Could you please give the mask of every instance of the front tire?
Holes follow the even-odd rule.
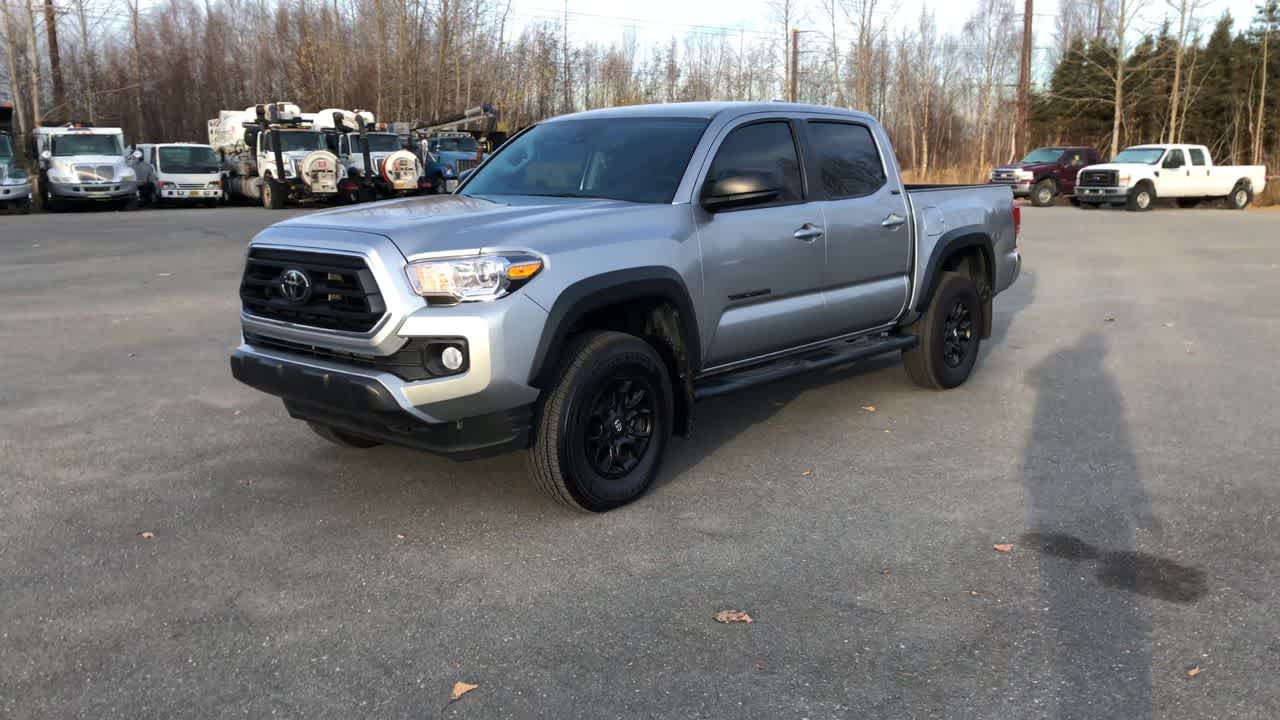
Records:
[[[964,383],[975,365],[980,346],[981,329],[984,325],[983,305],[973,280],[967,275],[954,272],[945,272],[930,304],[923,316],[907,328],[906,332],[917,335],[919,342],[915,348],[903,352],[904,364],[910,378],[918,385],[932,389],[949,389]]]
[[[1125,206],[1128,211],[1142,212],[1149,211],[1154,203],[1156,198],[1155,190],[1150,184],[1144,181],[1140,183],[1130,191]]]
[[[602,512],[625,505],[645,493],[657,475],[672,432],[674,399],[670,379],[662,360],[653,347],[639,338],[619,332],[587,332],[568,343],[555,384],[548,389],[528,459],[529,473],[541,490],[558,503],[579,511]]]
[[[262,181],[261,194],[263,207],[272,210],[282,209],[284,207],[285,195],[283,188],[270,176],[265,176]]]
[[[1031,194],[1032,204],[1037,207],[1043,207],[1052,205],[1054,197],[1057,195],[1056,183],[1051,179],[1047,178],[1036,183],[1032,189]]]

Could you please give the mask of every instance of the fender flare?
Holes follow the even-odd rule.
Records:
[[[645,266],[608,272],[582,279],[570,285],[561,292],[551,308],[536,350],[530,373],[530,385],[540,388],[549,387],[559,366],[561,351],[577,323],[593,311],[622,302],[647,298],[655,298],[671,303],[678,313],[682,338],[691,373],[701,368],[701,349],[694,305],[682,277],[673,269],[663,266]]]
[[[942,235],[930,256],[923,275],[924,291],[920,293],[913,309],[918,312],[924,312],[931,302],[940,281],[940,266],[944,260],[959,251],[974,247],[981,250],[987,276],[991,282],[995,283],[995,260],[993,244],[991,238],[983,232],[972,227],[963,227],[953,229]],[[989,301],[989,297],[983,299]]]

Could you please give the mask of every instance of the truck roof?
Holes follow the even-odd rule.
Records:
[[[38,135],[45,134],[51,135],[62,134],[123,134],[122,128],[116,127],[97,127],[99,126],[85,127],[51,126],[41,126],[34,128],[33,132]]]
[[[747,101],[722,101],[718,102],[686,102],[625,106],[586,111],[557,117],[546,122],[552,122],[570,119],[648,117],[693,117],[711,119],[718,116],[735,117],[762,112],[802,113],[808,112],[845,115],[853,119],[868,121],[873,120],[872,116],[863,112],[817,105],[794,103]]]

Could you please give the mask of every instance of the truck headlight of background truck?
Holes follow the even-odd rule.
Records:
[[[65,169],[58,167],[50,167],[47,172],[47,176],[50,182],[64,184],[73,183],[77,181],[76,177],[69,169]]]
[[[1034,180],[1035,176],[1033,172],[1025,170],[1020,170],[1017,176],[1020,184],[1029,184]]]
[[[531,280],[543,267],[542,260],[530,255],[492,255],[424,260],[410,263],[406,270],[412,289],[419,295],[442,304],[495,300],[512,292]]]

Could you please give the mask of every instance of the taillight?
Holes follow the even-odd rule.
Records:
[[[1012,214],[1014,229],[1014,246],[1016,249],[1021,233],[1021,207],[1015,199],[1012,204]]]

